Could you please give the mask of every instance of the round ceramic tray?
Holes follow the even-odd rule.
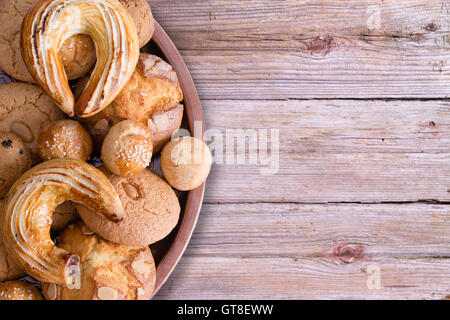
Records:
[[[151,246],[157,265],[156,285],[154,293],[155,295],[171,274],[182,255],[190,239],[197,221],[200,211],[204,194],[205,184],[187,193],[178,193],[182,210],[179,222],[177,228],[165,239]],[[194,123],[201,124],[203,133],[205,127],[203,115],[199,97],[190,73],[177,49],[169,37],[159,24],[155,21],[155,32],[151,42],[142,49],[142,51],[158,55],[172,65],[178,76],[179,81],[183,91],[185,111],[183,125],[184,128],[189,129],[192,134],[194,131]]]

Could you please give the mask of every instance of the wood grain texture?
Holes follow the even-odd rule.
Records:
[[[444,1],[391,0],[387,1],[367,0],[352,0],[333,2],[328,0],[310,1],[287,0],[205,1],[177,1],[152,2],[153,13],[174,41],[184,58],[198,87],[201,98],[206,99],[363,98],[447,98],[449,94],[450,76],[448,61],[450,57],[450,5]]]
[[[334,299],[441,299],[450,295],[450,104],[448,99],[450,90],[450,4],[441,0],[346,0],[342,1],[262,0],[150,1],[154,15],[175,42],[189,68],[200,95],[208,129],[212,128],[223,134],[230,129],[278,129],[280,138],[279,171],[274,175],[261,175],[261,165],[240,165],[228,163],[214,165],[206,187],[205,201],[197,228],[186,252],[174,273],[155,298],[162,299]],[[367,283],[371,267],[380,268],[381,289],[369,289]]]
[[[448,206],[424,204],[394,204],[372,205],[340,204],[324,205],[280,204],[214,204],[204,205],[198,226],[184,257],[165,286],[161,290],[157,298],[222,299],[244,299],[248,298],[291,299],[371,298],[384,299],[441,299],[450,293],[450,223]],[[369,277],[367,268],[380,268],[381,289],[368,289],[367,282]],[[200,286],[201,290],[193,289]]]
[[[225,135],[230,128],[244,128],[248,129],[269,128],[279,129],[280,142],[279,171],[273,175],[262,175],[260,171],[266,165],[250,165],[247,145],[245,166],[226,162],[226,149],[222,157],[224,164],[215,165],[210,175],[206,195],[206,202],[253,202],[257,201],[274,202],[376,202],[432,200],[450,202],[450,104],[440,101],[391,101],[317,100],[313,101],[203,101],[208,128],[218,129]],[[225,136],[224,145],[233,136]]]

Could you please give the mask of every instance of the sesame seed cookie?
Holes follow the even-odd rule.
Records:
[[[160,176],[148,169],[145,170],[136,175],[128,176],[117,176],[108,171],[104,166],[98,169],[100,169],[108,178],[118,194],[123,206],[125,213],[125,217],[123,221],[119,223],[112,223],[101,217],[85,206],[81,205],[77,205],[78,212],[87,225],[98,234],[108,240],[125,245],[138,246],[146,246],[162,239],[168,235],[178,223],[180,212],[180,205],[175,193],[172,189]]]
[[[0,300],[43,300],[42,296],[37,288],[33,285],[27,282],[23,281],[15,280],[17,281],[11,281],[0,284]]]
[[[80,256],[81,284],[80,289],[70,289],[51,283],[42,283],[43,292],[46,299],[53,300],[145,300],[150,298],[154,289],[156,278],[156,270],[154,260],[149,247],[132,247],[116,244],[105,240],[96,235],[80,221],[75,224],[68,226],[59,236],[57,240],[58,246]]]
[[[47,122],[57,120],[64,119],[65,115],[41,89],[35,85],[16,82],[0,85],[0,131],[5,132],[12,132],[21,137],[30,152],[33,163],[39,162],[37,142],[38,136],[41,129]]]
[[[153,146],[151,138],[151,131],[143,124],[139,122],[131,120],[124,120],[112,127],[105,139],[101,151],[101,157],[106,167],[113,173],[117,175],[126,175],[137,174],[146,168],[151,162]]]
[[[86,161],[93,150],[93,146],[92,139],[84,128],[79,122],[72,120],[59,120],[46,124],[41,130],[38,139],[38,151],[40,156],[43,161],[59,158],[76,159]]]

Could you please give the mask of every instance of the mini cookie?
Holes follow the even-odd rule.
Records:
[[[145,0],[118,0],[123,5],[130,15],[135,23],[138,35],[139,43],[140,47],[144,46],[149,42],[153,35],[154,31],[154,21],[149,3]]]
[[[63,44],[59,51],[59,55],[61,58],[67,75],[69,80],[77,79],[85,76],[94,66],[96,62],[96,57],[95,44],[89,36],[82,34],[78,34],[67,39]]]
[[[119,196],[124,208],[125,213],[125,217],[123,221],[114,225],[105,219],[99,217],[90,209],[82,205],[77,205],[78,212],[87,225],[98,234],[108,240],[125,245],[138,246],[146,246],[162,239],[166,237],[178,223],[180,211],[180,206],[177,198],[171,187],[158,175],[147,169],[136,175],[123,177],[112,174],[103,167],[99,168],[109,179]]]
[[[57,206],[53,213],[51,230],[57,232],[63,230],[66,226],[74,221],[79,217],[78,213],[76,209],[76,204],[71,201],[67,201]]]
[[[16,133],[24,141],[30,152],[33,163],[39,161],[37,142],[38,136],[41,129],[47,122],[66,118],[64,114],[42,90],[35,85],[16,82],[0,85],[0,131]]]
[[[86,127],[93,138],[96,145],[101,145],[104,138],[111,127],[121,121],[127,119],[138,121],[148,126],[148,121],[156,113],[161,114],[165,112],[171,112],[175,106],[178,108],[167,117],[168,122],[159,122],[157,126],[158,130],[174,132],[180,127],[183,112],[181,106],[178,106],[183,99],[183,93],[177,77],[176,73],[170,65],[157,56],[141,53],[137,67],[127,85],[123,88],[121,92],[111,104],[100,112],[92,117],[80,119]],[[76,88],[75,96],[79,95],[85,86],[87,80],[83,79]],[[165,143],[154,143],[154,152],[159,151],[159,146]],[[158,138],[158,131],[151,134],[155,140]]]
[[[71,290],[52,283],[42,283],[43,292],[46,299],[53,300],[145,300],[150,298],[154,289],[156,277],[156,271],[153,257],[148,247],[130,247],[117,244],[107,241],[94,234],[81,221],[64,229],[57,240],[58,246],[76,254],[80,256],[81,280],[81,286],[79,290]]]
[[[72,120],[61,120],[50,123],[48,123],[41,131],[38,138],[38,151],[41,158],[44,161],[52,159],[61,158],[87,160],[93,149],[92,143],[92,139],[84,128],[79,122]]]
[[[161,168],[164,176],[171,186],[182,191],[192,190],[201,185],[206,179],[210,170],[212,162],[212,155],[207,145],[201,140],[191,137],[180,137],[166,144],[161,153]]]
[[[0,21],[2,21],[2,27],[0,30],[0,61],[0,68],[15,79],[27,82],[34,82],[34,80],[26,67],[21,55],[20,46],[20,30],[23,19],[26,13],[31,6],[34,0],[0,0]],[[96,61],[95,46],[88,36],[82,35],[74,35],[64,43],[59,53],[63,61],[69,79],[75,79],[84,75],[92,68]]]
[[[101,157],[106,167],[113,173],[119,175],[127,175],[136,174],[142,171],[149,165],[151,160],[153,147],[152,143],[150,130],[144,125],[139,122],[131,120],[124,120],[111,128],[104,141],[101,152]]]
[[[15,280],[17,281],[11,281],[0,284],[0,300],[43,300],[43,299],[38,289],[33,285],[27,282],[23,281]]]
[[[12,185],[17,179],[31,167],[31,160],[29,151],[23,141],[18,135],[11,133],[0,132],[0,198],[4,198]]]

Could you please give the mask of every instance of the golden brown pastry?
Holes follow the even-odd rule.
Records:
[[[84,204],[92,208],[97,214],[105,216],[109,220],[117,222],[121,221],[124,215],[122,205],[116,192],[106,177],[97,169],[83,161],[64,159],[53,159],[45,162],[34,167],[21,176],[11,188],[5,200],[4,209],[1,226],[1,232],[7,254],[12,256],[19,266],[30,275],[41,281],[52,282],[74,288],[79,287],[79,257],[55,246],[50,237],[50,232],[52,212],[58,204],[70,200]]]
[[[136,66],[139,56],[139,46],[135,24],[126,10],[117,0],[101,0],[79,1],[55,0],[38,0],[32,6],[23,20],[21,32],[21,49],[25,64],[35,80],[66,114],[72,117],[76,114],[81,117],[91,116],[100,111],[112,102],[128,81]],[[97,47],[97,62],[84,91],[76,103],[68,83],[58,51],[64,39],[79,33],[89,35]]]
[[[154,259],[148,247],[130,247],[117,244],[104,240],[89,230],[81,221],[73,225],[71,225],[62,232],[57,241],[58,246],[68,251],[76,253],[81,259],[80,266],[82,275],[81,280],[81,286],[79,290],[73,290],[51,283],[42,283],[43,292],[45,297],[50,300],[146,300],[150,298],[154,290],[156,275]]]
[[[167,117],[168,122],[159,121],[157,126],[149,128],[153,130],[159,130],[152,133],[154,145],[154,152],[158,152],[161,145],[167,141],[160,142],[159,132],[164,132],[168,131],[172,133],[180,127],[183,113],[182,106],[178,104],[183,100],[183,93],[177,77],[176,73],[171,66],[160,58],[156,56],[145,53],[141,53],[137,67],[130,80],[113,102],[106,108],[92,117],[80,119],[85,125],[97,145],[101,145],[104,138],[111,127],[121,121],[127,119],[136,120],[148,126],[148,121],[156,112],[160,117],[166,112],[168,112]],[[76,97],[86,84],[85,79],[78,84],[75,94]],[[165,133],[161,137],[165,137],[169,134]]]
[[[16,82],[0,85],[0,131],[5,132],[13,132],[22,138],[29,150],[34,164],[40,160],[38,153],[37,142],[38,136],[41,129],[47,122],[66,118],[64,114],[40,88],[34,85]]]
[[[47,160],[60,158],[75,159],[86,161],[91,153],[93,148],[92,139],[84,128],[79,122],[72,120],[61,120],[46,124],[42,129],[38,138],[38,149],[41,159],[45,161]]]
[[[33,285],[27,282],[23,281],[15,280],[17,281],[11,281],[0,284],[0,300],[43,300],[42,296],[37,288]]]
[[[34,81],[25,64],[22,57],[20,47],[20,30],[23,19],[26,13],[35,0],[0,0],[0,19],[2,26],[0,29],[0,69],[8,74],[15,79],[26,82],[34,82]],[[88,36],[84,35],[74,35],[65,41],[59,51],[59,54],[63,62],[65,70],[69,79],[76,79],[85,76],[95,63],[96,59],[95,46]]]
[[[201,140],[191,137],[180,137],[166,144],[161,153],[161,168],[165,178],[172,187],[182,191],[192,190],[201,185],[206,179],[210,170],[212,162],[212,155],[207,145]]]
[[[101,157],[106,167],[115,174],[120,175],[127,175],[136,174],[142,171],[149,165],[151,160],[153,147],[152,143],[150,130],[144,125],[139,122],[131,120],[124,120],[111,128],[104,141],[101,152]]]
[[[118,194],[125,210],[125,217],[124,221],[118,224],[111,223],[105,219],[98,216],[90,209],[82,205],[77,205],[78,212],[85,222],[91,229],[104,238],[117,243],[134,246],[146,246],[162,239],[168,235],[178,223],[180,212],[180,206],[177,198],[173,190],[163,179],[153,172],[147,169],[136,175],[123,177],[115,175],[109,172],[103,167],[99,169],[103,171],[108,178]]]
[[[31,167],[31,158],[28,149],[21,138],[17,135],[13,133],[0,132],[0,199],[5,197],[13,183],[25,172]]]

